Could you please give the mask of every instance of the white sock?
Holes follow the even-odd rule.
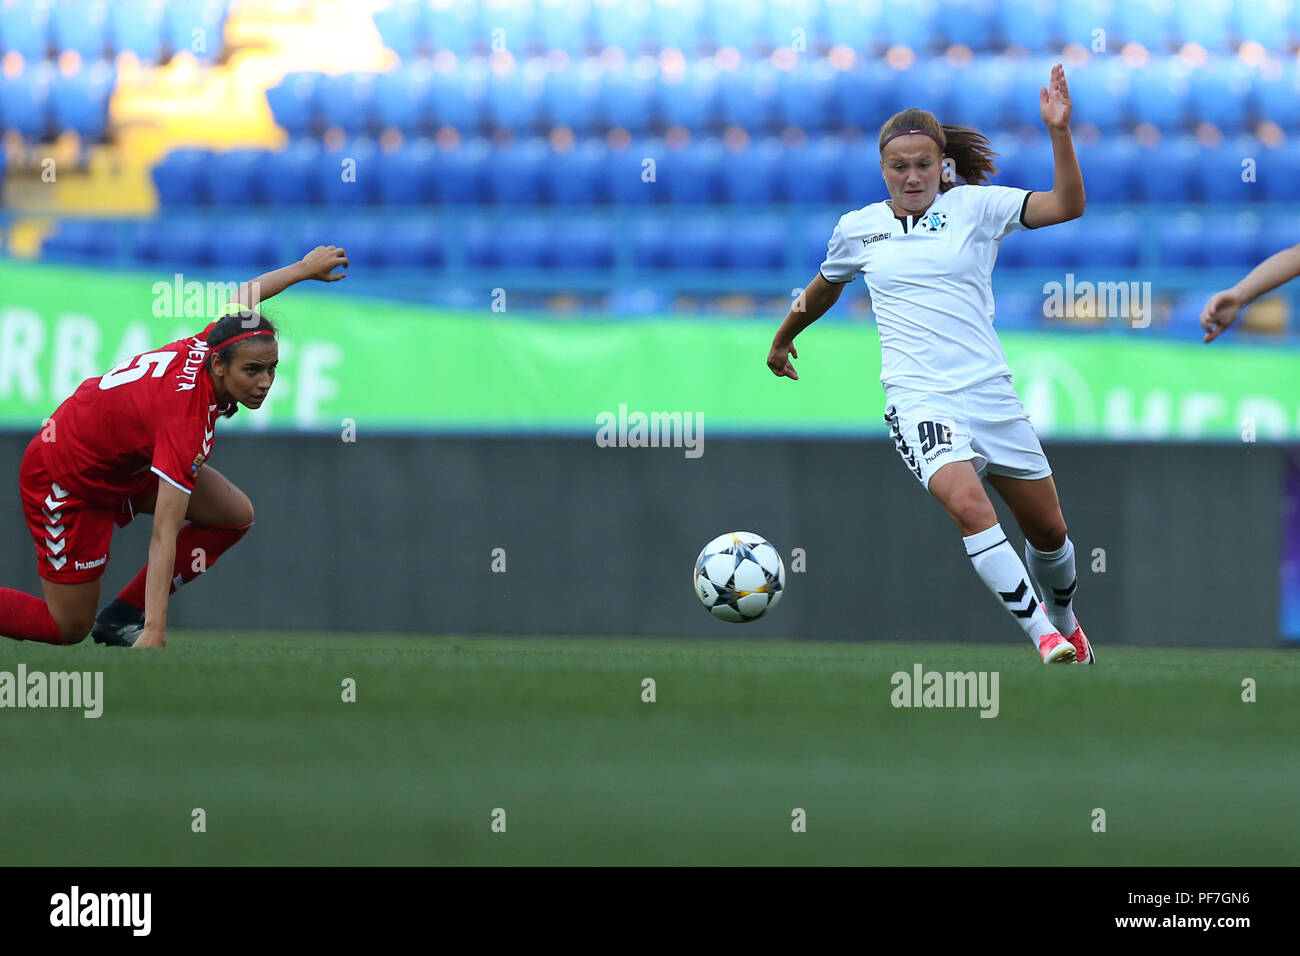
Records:
[[[988,529],[963,538],[966,551],[976,571],[984,582],[1017,621],[1037,648],[1044,636],[1058,632],[1048,618],[1032,587],[1024,565],[1009,542],[999,523]]]
[[[1071,606],[1077,583],[1074,546],[1068,536],[1065,542],[1057,551],[1047,552],[1039,551],[1026,541],[1025,553],[1026,563],[1043,596],[1043,604],[1049,618],[1057,630],[1067,637],[1079,627]]]

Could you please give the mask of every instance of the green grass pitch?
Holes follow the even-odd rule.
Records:
[[[417,864],[1292,865],[1300,856],[1295,794],[1300,792],[1300,655],[1283,651],[1102,649],[1098,666],[1043,666],[1028,645],[830,644],[727,640],[421,638],[409,636],[175,633],[166,652],[148,655],[86,644],[70,649],[0,642],[0,670],[104,670],[104,714],[97,720],[69,710],[0,710],[0,843],[6,865]],[[895,709],[890,675],[918,663],[928,670],[999,672],[1000,714],[983,720],[974,709]],[[1242,702],[1242,680],[1256,680],[1258,702]],[[343,679],[356,680],[357,702],[342,702]],[[1094,807],[1106,811],[1106,833],[1092,832]],[[793,809],[806,811],[806,833],[792,832]],[[206,812],[206,833],[191,831],[193,809]],[[655,679],[656,702],[641,701],[645,677]],[[494,809],[505,810],[505,833],[491,830]]]

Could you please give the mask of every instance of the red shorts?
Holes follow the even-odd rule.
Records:
[[[109,548],[114,526],[124,527],[135,518],[137,505],[142,505],[156,492],[157,476],[152,474],[152,490],[144,488],[147,478],[142,483],[142,490],[113,504],[85,502],[52,479],[44,466],[43,443],[39,434],[29,445],[22,460],[20,471],[20,493],[25,517],[36,548],[39,576],[54,583],[74,584],[98,579],[105,571],[109,556]]]

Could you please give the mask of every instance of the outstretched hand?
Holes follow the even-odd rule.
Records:
[[[1062,64],[1057,63],[1052,69],[1048,87],[1040,87],[1040,109],[1042,120],[1049,129],[1068,129],[1072,110],[1072,106]]]
[[[350,265],[345,252],[341,247],[327,246],[318,246],[300,260],[307,272],[307,278],[329,282],[337,281],[347,276],[347,272],[333,273],[332,270],[340,266],[345,269]]]

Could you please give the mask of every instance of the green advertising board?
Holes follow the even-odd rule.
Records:
[[[883,436],[879,343],[872,325],[826,319],[799,337],[798,382],[776,378],[764,366],[768,345],[781,316],[706,322],[677,316],[626,321],[525,316],[507,311],[434,309],[345,296],[336,287],[308,282],[267,303],[266,313],[281,325],[281,373],[266,407],[231,420],[230,427],[323,430],[420,430],[559,431],[595,434],[601,421],[657,412],[691,415],[701,429],[713,432],[823,432]],[[1041,435],[1159,439],[1286,440],[1300,436],[1300,352],[1264,346],[1177,344],[1135,331],[1122,336],[1059,333],[1005,334],[1002,339],[1018,389]],[[99,375],[122,359],[200,330],[225,300],[222,291],[155,274],[114,272],[0,261],[0,427],[35,429],[83,379]]]

